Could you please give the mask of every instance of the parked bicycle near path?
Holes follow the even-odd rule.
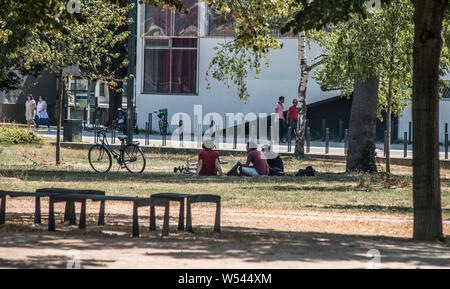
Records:
[[[118,138],[121,143],[119,151],[114,150],[109,144],[106,135],[107,131],[103,129],[97,132],[99,138],[99,142],[91,147],[88,154],[89,162],[92,168],[99,173],[108,173],[112,166],[112,158],[116,159],[121,168],[126,168],[131,173],[142,173],[146,166],[146,158],[144,152],[140,146],[139,142],[129,143],[128,136],[119,136]]]

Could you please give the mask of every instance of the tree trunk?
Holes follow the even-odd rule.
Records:
[[[347,158],[347,171],[352,172],[350,171],[377,172],[375,153],[376,127],[379,81],[377,77],[372,76],[363,81],[356,81],[353,96],[349,129],[350,131],[349,146]]]
[[[61,68],[59,72],[59,82],[60,80],[59,90],[58,117],[57,124],[56,145],[56,165],[60,165],[60,142],[61,142],[60,138],[62,121],[63,111],[63,106],[64,88],[65,86],[63,77],[64,77],[63,73],[63,69]]]
[[[442,216],[440,182],[439,161],[439,97],[438,90],[440,55],[442,46],[441,32],[444,12],[448,4],[448,0],[415,0],[414,4],[415,8],[414,18],[415,24],[413,85],[412,108],[413,131],[413,181],[414,227],[414,239],[421,240],[435,240],[442,237]]]
[[[299,106],[298,116],[296,137],[296,141],[294,155],[297,158],[305,158],[304,144],[305,146],[306,117],[307,110],[306,101],[306,93],[308,81],[309,73],[306,56],[305,49],[304,32],[298,33],[298,54],[300,65],[301,74],[301,78],[300,83],[298,89]]]
[[[111,87],[109,87],[109,111],[108,124],[111,125],[113,121],[116,117],[117,108],[123,107],[122,106],[122,93],[120,93],[115,89]],[[122,82],[118,82],[118,88],[122,88]]]
[[[389,79],[389,88],[388,95],[387,114],[386,118],[387,134],[387,139],[385,140],[386,144],[386,172],[389,176],[390,174],[390,166],[391,162],[390,158],[391,140],[391,126],[392,106],[392,79]]]

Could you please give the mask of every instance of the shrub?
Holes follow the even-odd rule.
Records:
[[[10,127],[0,127],[0,143],[7,144],[43,144],[43,138],[39,136],[35,132],[25,129]]]

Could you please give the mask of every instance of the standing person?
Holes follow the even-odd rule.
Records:
[[[49,118],[47,111],[47,104],[43,96],[39,96],[39,101],[37,105],[36,125],[35,130],[35,131],[39,131],[38,130],[41,120],[43,121],[45,125],[47,125],[49,133],[51,130],[48,118]]]
[[[31,93],[27,95],[27,100],[25,104],[26,112],[26,118],[28,126],[28,129],[31,129],[31,126],[35,118],[36,103],[33,98]]]
[[[297,130],[298,112],[298,106],[297,108],[298,100],[296,99],[293,100],[293,105],[289,107],[288,112],[288,118],[287,116],[288,122],[288,127],[290,126],[292,129],[293,134],[295,137]]]
[[[248,142],[246,149],[248,153],[247,160],[246,164],[241,166],[241,175],[250,176],[269,176],[269,167],[266,159],[263,153],[257,150],[257,145],[253,142]],[[249,165],[252,164],[252,166]]]
[[[218,171],[222,177],[223,173],[220,165],[219,152],[212,150],[215,146],[213,140],[205,140],[202,146],[203,150],[198,154],[198,162],[197,175],[206,176],[216,176]]]
[[[283,112],[284,111],[283,106],[284,100],[285,102],[285,97],[280,95],[278,103],[275,106],[275,112],[277,116],[279,123],[279,133],[280,143],[284,143],[285,142],[286,122]]]

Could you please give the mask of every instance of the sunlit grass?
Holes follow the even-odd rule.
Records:
[[[87,150],[62,149],[62,165],[58,167],[54,165],[55,161],[55,147],[48,142],[42,146],[25,145],[4,147],[0,155],[0,182],[3,189],[19,191],[33,191],[38,188],[50,187],[96,189],[104,190],[110,195],[147,196],[154,193],[170,192],[175,193],[197,193],[220,194],[223,199],[223,206],[230,207],[297,209],[312,209],[338,211],[354,211],[401,214],[412,215],[411,167],[393,166],[394,177],[392,181],[387,182],[383,175],[345,174],[345,163],[341,161],[327,160],[306,160],[300,161],[290,158],[285,159],[286,172],[291,176],[283,177],[253,178],[243,177],[197,177],[173,173],[173,167],[184,164],[188,158],[194,163],[197,156],[182,154],[147,154],[147,168],[143,175],[133,175],[114,164],[109,174],[97,174],[90,168],[87,158]],[[442,201],[444,216],[450,218],[450,170],[442,170]],[[295,177],[296,170],[311,165],[320,173],[314,177]],[[242,156],[223,156],[221,160],[228,161],[223,170],[227,171],[238,161],[245,161]]]

